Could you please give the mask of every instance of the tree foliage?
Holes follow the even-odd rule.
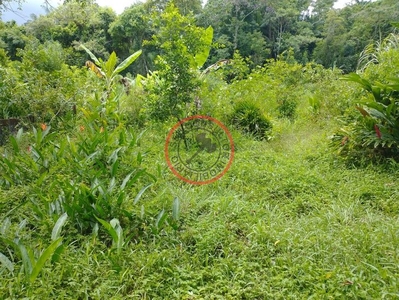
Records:
[[[158,97],[149,103],[151,114],[160,119],[166,119],[171,116],[173,116],[179,119],[183,116],[187,104],[193,101],[194,93],[199,86],[198,72],[198,68],[202,67],[209,53],[209,48],[212,41],[213,31],[211,27],[206,30],[195,25],[195,20],[191,15],[185,16],[181,15],[174,4],[170,3],[165,10],[156,21],[157,34],[153,36],[153,40],[150,43],[158,47],[160,52],[155,61],[158,73],[156,75],[159,79],[153,91]]]

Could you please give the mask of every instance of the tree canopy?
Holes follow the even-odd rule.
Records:
[[[59,42],[64,48],[69,49],[70,57],[67,61],[72,64],[81,65],[84,58],[71,52],[76,43],[84,42],[97,56],[105,58],[115,49],[123,59],[133,51],[143,48],[143,54],[134,65],[128,69],[129,72],[145,74],[156,69],[155,59],[160,52],[154,47],[144,42],[157,33],[156,22],[169,3],[173,2],[180,14],[194,17],[197,26],[204,27],[212,26],[214,30],[213,46],[206,67],[222,59],[231,59],[237,50],[242,56],[250,59],[253,67],[257,65],[263,65],[267,59],[276,58],[290,49],[293,49],[295,59],[300,63],[314,61],[326,67],[338,67],[347,72],[355,70],[360,53],[370,43],[382,40],[395,30],[391,23],[399,19],[399,2],[394,0],[356,1],[341,9],[334,9],[335,0],[302,0],[298,1],[282,0],[208,0],[203,7],[201,0],[150,0],[130,6],[121,14],[117,16],[111,9],[101,8],[95,1],[67,0],[59,7],[50,10],[47,15],[38,17],[33,16],[32,20],[21,26],[14,24],[0,24],[3,29],[0,40],[0,47],[4,49],[12,59],[16,59],[16,49],[24,47],[24,40],[31,35],[42,42],[50,40]],[[0,9],[6,9],[9,1],[1,1]]]

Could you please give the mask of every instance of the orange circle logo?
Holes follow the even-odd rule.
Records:
[[[226,127],[220,121],[208,116],[197,115],[188,117],[175,124],[168,134],[165,145],[165,155],[167,163],[171,171],[180,179],[188,183],[198,185],[209,184],[221,178],[231,166],[234,155],[234,144],[231,134]]]

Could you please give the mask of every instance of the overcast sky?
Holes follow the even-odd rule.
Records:
[[[18,4],[11,4],[13,11],[7,11],[3,13],[2,18],[3,21],[8,21],[14,19],[20,24],[22,24],[29,20],[32,13],[37,15],[44,14],[44,10],[42,6],[45,1],[43,0],[26,0],[22,7],[22,10],[18,10]],[[135,0],[112,0],[114,1],[106,0],[96,0],[97,3],[102,6],[109,6],[113,8],[116,13],[121,13],[125,8],[130,6],[131,4],[145,1]],[[334,7],[337,8],[342,8],[345,4],[350,2],[350,0],[338,0]],[[64,1],[60,0],[49,0],[48,2],[55,6],[59,5]],[[206,3],[206,0],[203,0],[203,3]]]

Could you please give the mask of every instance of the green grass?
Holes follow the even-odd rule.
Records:
[[[298,67],[292,70],[276,66],[274,72],[283,72],[281,76],[257,74],[249,79],[212,89],[203,88],[204,110],[230,127],[227,118],[237,101],[252,99],[273,122],[271,141],[256,141],[231,127],[235,148],[235,158],[230,170],[219,180],[210,185],[192,186],[178,179],[169,171],[164,155],[164,142],[173,122],[161,124],[148,121],[141,138],[136,140],[142,130],[128,126],[102,132],[106,122],[97,122],[100,117],[87,110],[85,118],[80,118],[66,132],[50,131],[44,139],[41,132],[24,134],[19,143],[6,145],[0,152],[9,154],[19,145],[20,160],[16,154],[9,156],[14,183],[0,190],[0,254],[0,299],[323,299],[399,299],[399,212],[398,163],[387,161],[383,164],[374,164],[341,159],[331,150],[329,137],[337,128],[336,118],[353,102],[356,94],[332,71],[314,71],[314,78],[296,82]],[[84,205],[83,213],[68,217],[58,232],[66,249],[55,262],[48,254],[41,271],[33,276],[24,270],[21,254],[6,242],[18,238],[28,251],[29,257],[34,263],[52,242],[51,235],[60,213],[60,208],[53,205],[60,195],[67,199],[75,199],[75,210]],[[298,102],[295,120],[278,117],[278,104],[280,92]],[[130,172],[144,168],[156,177],[155,183],[149,176],[139,177],[125,188],[120,188]],[[42,156],[35,158],[25,151],[35,138]],[[176,196],[180,202],[180,216],[177,222],[172,216],[172,205]],[[75,222],[86,215],[85,230],[80,230]],[[136,195],[149,183],[153,183],[135,204]],[[116,204],[119,197],[123,202],[104,210],[108,200]],[[92,212],[90,200],[101,204]],[[96,228],[95,216],[105,221]],[[61,187],[70,192],[69,198],[61,193]],[[318,103],[310,109],[309,97]],[[123,234],[114,225],[120,222]],[[101,182],[101,188],[92,182]],[[84,132],[78,129],[84,124]]]
[[[398,167],[381,165],[354,168],[336,158],[328,147],[327,131],[315,126],[310,129],[299,124],[281,132],[278,138],[270,142],[258,142],[233,132],[236,145],[235,159],[230,171],[220,180],[208,186],[191,186],[180,181],[169,172],[163,157],[163,136],[158,128],[148,129],[144,134],[140,147],[151,151],[143,158],[154,174],[160,170],[158,182],[143,195],[142,203],[148,216],[140,234],[126,237],[127,242],[119,255],[102,236],[81,236],[71,231],[63,232],[66,249],[58,263],[47,263],[35,282],[24,282],[21,266],[13,251],[5,250],[5,246],[0,244],[0,251],[14,260],[16,266],[13,273],[0,266],[0,293],[4,299],[18,299],[28,296],[33,299],[156,299],[397,299],[399,295],[399,238],[398,205],[399,191],[397,187]],[[51,229],[55,222],[50,219],[45,222],[35,219],[35,214],[30,210],[25,186],[1,191],[0,198],[2,221],[6,215],[12,220],[11,232],[16,232],[20,221],[26,218],[28,224],[17,233],[32,249],[42,249],[49,244]],[[174,196],[181,200],[181,213],[178,231],[166,226],[159,234],[152,234],[148,227],[156,217],[156,212],[163,208],[169,212]],[[131,207],[137,214],[140,207]]]

